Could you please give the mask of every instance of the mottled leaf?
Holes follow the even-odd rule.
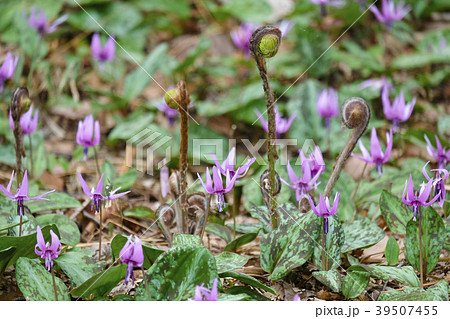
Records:
[[[233,286],[233,287],[226,289],[224,294],[219,295],[219,301],[270,301],[270,299],[264,296],[255,290],[248,286]]]
[[[399,251],[400,251],[399,246],[397,242],[394,237],[390,237],[386,245],[385,251],[385,255],[389,266],[393,266],[397,264],[398,263]]]
[[[5,270],[7,265],[11,259],[13,257],[16,250],[16,248],[14,247],[11,247],[0,250],[0,274],[3,274],[4,270]]]
[[[36,233],[36,231],[38,223],[35,217],[31,214],[27,212],[25,212],[22,218],[22,227],[21,236],[24,236]],[[20,216],[16,214],[11,214],[8,218],[8,224],[16,224],[16,226],[14,227],[9,228],[8,232],[8,236],[13,236],[18,237],[20,232]],[[23,221],[27,221],[24,225]]]
[[[173,241],[173,245],[176,246],[185,246],[200,245],[200,236],[196,235],[190,235],[175,233],[174,236]]]
[[[231,241],[233,236],[232,232],[228,227],[215,223],[208,223],[206,226],[205,231],[215,235],[221,238],[227,242],[227,243]]]
[[[396,267],[384,266],[369,265],[363,264],[358,264],[348,268],[348,271],[360,271],[364,270],[369,272],[373,276],[380,279],[385,280],[396,280],[405,285],[415,287],[420,287],[420,282],[414,270],[411,266]]]
[[[151,296],[151,300],[159,301],[166,300],[186,300],[194,295],[195,286],[203,284],[206,288],[211,288],[213,280],[219,277],[214,256],[203,246],[175,246],[158,257],[156,261],[146,273],[147,282],[149,283],[149,289]],[[135,296],[136,300],[149,300],[145,286],[141,285],[137,288]]]
[[[316,271],[312,273],[314,277],[315,278],[323,284],[330,288],[333,292],[339,292],[341,289],[341,280],[339,272],[335,269],[330,269],[332,270],[324,271]]]
[[[229,243],[228,243],[224,249],[226,251],[234,251],[238,249],[240,247],[251,242],[252,241],[258,236],[258,233],[247,233],[249,234],[244,234],[240,236],[237,237]]]
[[[93,276],[87,280],[82,284],[76,288],[72,289],[70,293],[73,297],[77,297],[85,299],[89,299],[93,296],[94,298],[103,297],[107,296],[116,285],[122,280],[124,280],[126,274],[127,266],[126,264],[122,264],[109,268]]]
[[[383,293],[379,296],[378,301],[449,301],[448,292],[448,283],[445,279],[435,285],[425,290],[421,288],[407,288],[399,291],[397,290],[391,290]]]
[[[428,206],[429,207],[421,207],[422,244],[422,251],[424,263],[423,267],[425,272],[428,274],[433,270],[437,263],[446,238],[444,222],[440,216],[432,207]],[[415,221],[411,218],[406,227],[406,234],[404,243],[406,248],[405,255],[407,261],[418,271],[420,271],[419,232],[419,220]]]
[[[329,227],[329,232],[325,236],[325,259],[328,265],[328,270],[338,268],[341,260],[340,256],[342,247],[344,243],[345,239],[344,231],[341,223],[336,216],[328,217]],[[316,245],[314,247],[314,251],[313,258],[314,264],[321,270],[325,270],[322,267],[322,240]]]
[[[32,301],[55,301],[55,296],[53,282],[51,273],[44,268],[38,259],[31,259],[24,257],[18,259],[15,267],[17,284],[24,297]],[[58,301],[71,301],[67,287],[66,287],[61,279],[55,276],[55,279]]]
[[[276,295],[276,290],[263,284],[253,277],[247,274],[241,272],[235,271],[227,271],[229,272],[224,272],[220,274],[220,278],[225,278],[230,277],[238,280],[244,283],[263,290],[273,294]]]
[[[217,270],[219,274],[241,268],[245,266],[249,259],[249,257],[244,257],[232,252],[231,252],[226,251],[216,256],[215,256],[217,268]]]
[[[64,215],[54,214],[47,214],[36,217],[37,221],[41,227],[46,225],[55,224],[58,228],[60,235],[60,239],[61,243],[69,245],[73,247],[77,245],[80,241],[80,232],[78,226],[68,217]]]
[[[237,223],[236,226],[236,232],[245,234],[254,232],[258,232],[263,228],[263,224],[261,223],[245,223],[241,224]],[[227,227],[232,230],[234,225],[232,224],[226,224],[226,228]]]
[[[80,202],[71,196],[65,193],[59,192],[54,192],[45,196],[46,200],[38,200],[30,201],[27,205],[31,212],[32,213],[62,209],[76,208],[81,207]]]
[[[312,211],[304,214],[294,224],[282,224],[276,229],[267,234],[263,235],[260,241],[261,261],[261,266],[264,270],[270,272],[270,280],[277,280],[287,275],[291,270],[304,264],[313,254],[314,246],[318,244],[318,240],[321,229],[321,223],[319,218]]]
[[[149,208],[144,206],[136,206],[131,209],[123,211],[124,216],[131,217],[141,218],[156,219],[155,214],[155,212]]]
[[[347,274],[342,283],[342,292],[344,296],[348,299],[352,299],[357,297],[362,294],[365,290],[369,282],[370,278],[370,274],[366,271],[352,271]]]
[[[266,206],[257,206],[251,202],[250,205],[249,212],[252,217],[257,219],[260,220],[262,225],[265,232],[267,232],[271,230],[271,221],[270,219],[268,210]]]
[[[385,220],[391,231],[397,234],[406,234],[406,225],[412,216],[412,212],[408,206],[404,204],[400,199],[388,191],[384,189],[381,194],[379,202],[380,206],[380,210],[382,215]]]
[[[373,245],[377,243],[383,239],[385,235],[382,229],[381,229],[373,222],[369,219],[365,218],[363,219],[354,221],[349,224],[343,224],[343,227],[345,235],[345,240],[341,252],[344,253],[356,249],[368,247]]]

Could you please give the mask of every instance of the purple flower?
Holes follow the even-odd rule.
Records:
[[[144,256],[143,252],[142,243],[140,239],[136,236],[134,236],[134,242],[132,239],[133,235],[130,235],[126,243],[120,252],[119,257],[121,262],[128,265],[125,280],[126,286],[130,277],[134,286],[134,279],[135,281],[133,270],[134,267],[142,267],[144,260]]]
[[[342,0],[310,0],[311,3],[318,5],[328,5],[338,7],[342,6],[346,3]]]
[[[215,164],[217,168],[222,175],[226,175],[228,170],[230,177],[231,178],[232,178],[236,175],[237,175],[236,179],[238,179],[246,175],[247,172],[249,168],[253,163],[255,161],[255,157],[250,159],[243,165],[236,170],[234,168],[236,154],[236,150],[234,146],[230,151],[227,157],[223,163],[221,164],[218,160],[214,153],[212,154]]]
[[[409,184],[406,180],[404,191],[402,196],[402,200],[405,205],[413,206],[413,211],[414,215],[413,220],[416,221],[416,215],[418,212],[420,220],[420,215],[419,206],[429,206],[435,202],[439,198],[440,194],[437,194],[433,199],[428,202],[427,201],[430,195],[433,182],[433,179],[429,180],[427,184],[422,183],[420,190],[414,194],[414,187],[412,179],[412,175],[410,173]],[[406,197],[404,196],[406,192]]]
[[[44,35],[45,34],[49,34],[54,32],[60,24],[67,20],[68,16],[69,15],[64,15],[59,18],[52,23],[48,25],[47,23],[47,19],[42,9],[40,8],[39,7],[36,13],[35,8],[32,8],[30,14],[28,22],[29,26],[37,30],[40,36]]]
[[[4,87],[4,81],[13,77],[18,61],[18,56],[13,57],[10,51],[8,51],[6,55],[5,59],[1,67],[0,68],[0,92],[2,92]]]
[[[383,107],[383,111],[387,119],[392,120],[393,122],[393,130],[394,134],[399,128],[399,123],[407,121],[410,117],[417,99],[414,97],[412,101],[406,104],[404,96],[403,91],[401,91],[400,95],[395,98],[391,105],[389,97],[389,92],[385,87],[381,93]]]
[[[100,140],[100,128],[98,120],[94,122],[93,115],[88,115],[83,121],[79,121],[78,129],[76,138],[77,144],[84,146],[84,161],[86,161],[88,152],[88,147],[94,147],[99,144]]]
[[[100,36],[99,33],[95,33],[92,38],[91,45],[91,50],[93,58],[95,59],[101,63],[108,61],[113,61],[115,56],[115,43],[114,36],[110,36],[106,42],[106,43],[103,48],[102,48],[100,40]]]
[[[359,90],[362,90],[366,88],[370,87],[375,90],[382,90],[386,88],[389,90],[393,90],[393,86],[388,82],[385,76],[382,76],[384,77],[371,79],[364,81],[358,86]]]
[[[363,156],[360,156],[353,153],[351,155],[369,164],[376,165],[380,177],[382,173],[382,165],[388,161],[392,150],[393,142],[393,134],[391,129],[386,135],[387,144],[386,148],[386,152],[383,154],[378,138],[375,128],[372,128],[370,144],[371,144],[371,155],[364,146],[360,139],[359,142],[359,147],[361,151]]]
[[[325,165],[322,154],[320,150],[319,146],[316,146],[314,150],[309,156],[308,159],[300,148],[299,152],[301,163],[302,166],[307,161],[311,172],[311,176],[315,176],[316,174],[320,174],[319,175],[323,173],[325,169]]]
[[[282,20],[281,22],[277,24],[277,26],[280,30],[283,38],[288,34],[295,24],[295,21],[291,20]]]
[[[110,192],[108,196],[102,196],[103,186],[103,180],[104,174],[102,174],[96,188],[91,191],[80,173],[77,173],[84,193],[94,201],[90,210],[94,209],[96,215],[100,211],[101,207],[101,201],[106,200],[110,201],[120,197],[130,192],[131,191],[122,192],[124,193],[114,194],[122,187],[119,187],[114,190]]]
[[[427,181],[433,181],[434,188],[435,192],[434,191],[435,196],[439,195],[438,200],[438,202],[441,208],[443,207],[445,201],[446,193],[445,185],[444,180],[448,179],[449,177],[449,172],[445,169],[434,169],[430,170],[436,172],[436,176],[434,179],[429,177],[426,171],[426,166],[427,166],[429,162],[427,162],[423,168],[422,172],[425,177],[426,177]],[[441,174],[445,174],[442,178]]]
[[[42,197],[54,192],[55,190],[50,191],[46,193],[33,197],[28,197],[28,183],[27,170],[26,170],[23,177],[22,182],[17,190],[15,195],[10,194],[12,182],[14,177],[14,171],[12,172],[11,177],[6,189],[0,184],[0,190],[8,197],[12,199],[12,202],[17,202],[17,213],[21,216],[23,216],[24,210],[24,200],[50,200]]]
[[[427,136],[425,134],[424,137],[427,143],[427,150],[430,156],[432,156],[438,163],[438,168],[440,169],[444,169],[446,164],[446,162],[450,161],[450,150],[448,151],[447,152],[445,148],[442,148],[442,146],[437,136],[438,135],[435,135],[436,145],[436,149],[434,149]]]
[[[160,177],[161,193],[163,198],[166,198],[168,194],[169,190],[169,171],[168,167],[164,165],[161,169],[160,173]]]
[[[38,122],[38,111],[37,109],[35,113],[33,118],[32,116],[33,108],[32,104],[28,111],[21,116],[20,121],[20,125],[22,129],[23,134],[27,135],[32,133],[36,130]],[[12,116],[11,110],[10,108],[9,117],[9,125],[12,131],[13,129],[14,131],[14,122]]]
[[[381,9],[381,13],[375,5],[371,5],[370,9],[374,14],[379,22],[386,24],[387,28],[391,30],[392,22],[401,20],[408,12],[412,10],[411,6],[407,5],[406,6],[404,2],[400,2],[396,8],[393,0],[382,0]]]
[[[296,200],[299,201],[301,200],[302,196],[311,190],[316,188],[318,184],[316,183],[321,173],[321,170],[314,175],[312,175],[311,170],[310,163],[307,161],[303,162],[301,167],[302,173],[301,177],[298,177],[291,166],[288,160],[287,167],[288,175],[290,180],[292,184],[290,184],[280,177],[281,181],[291,188],[296,191]]]
[[[330,121],[331,117],[336,117],[339,113],[338,96],[336,92],[333,88],[329,88],[322,91],[319,95],[317,101],[317,110],[320,116],[325,118],[325,126],[328,130],[330,127]]]
[[[282,118],[277,106],[275,106],[275,118],[276,136],[277,140],[280,136],[280,135],[288,131],[288,130],[292,124],[296,116],[296,112],[288,119]],[[264,130],[268,133],[268,123],[269,122],[264,119],[262,114],[256,109],[254,109],[254,111],[258,117]]]
[[[296,293],[292,301],[301,301],[301,299],[299,295],[297,294]]]
[[[250,39],[253,32],[257,27],[256,25],[250,22],[246,22],[242,24],[241,24],[238,29],[230,32],[230,35],[233,42],[236,47],[243,51],[246,59],[250,58],[250,49],[249,47],[250,43]]]
[[[218,200],[217,204],[220,212],[223,211],[224,203],[225,202],[224,198],[224,194],[229,192],[233,187],[236,181],[238,174],[235,174],[231,179],[229,170],[225,173],[226,177],[225,189],[223,186],[222,176],[220,172],[215,165],[213,168],[213,180],[211,178],[208,167],[206,170],[206,182],[205,184],[201,178],[198,172],[197,175],[200,180],[205,191],[210,194],[217,194]],[[214,180],[214,185],[212,184]]]
[[[331,207],[330,202],[328,197],[325,197],[320,194],[320,198],[319,203],[316,207],[314,203],[314,202],[310,196],[308,195],[309,200],[313,211],[317,216],[321,216],[324,217],[323,230],[324,234],[328,234],[328,217],[332,216],[332,215],[336,214],[340,197],[340,193],[336,193],[333,205],[333,207]]]
[[[200,285],[196,285],[195,292],[194,300],[197,301],[218,301],[218,290],[217,288],[218,280],[216,277],[213,282],[213,285],[211,290],[208,289],[204,287],[204,284]]]
[[[40,226],[37,226],[37,243],[35,246],[35,253],[45,260],[45,267],[49,272],[53,267],[53,259],[57,258],[61,252],[62,247],[59,239],[57,235],[51,230],[50,231],[52,241],[46,243],[43,236]]]

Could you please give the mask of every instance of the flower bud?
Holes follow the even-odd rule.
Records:
[[[273,34],[266,34],[261,40],[261,41],[258,46],[258,53],[265,58],[270,58],[276,55],[277,52],[279,47],[279,38]]]
[[[180,104],[181,104],[179,91],[175,88],[166,92],[165,96],[164,94],[164,99],[168,106],[173,109],[178,109]]]

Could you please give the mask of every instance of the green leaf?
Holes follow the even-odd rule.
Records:
[[[149,124],[153,121],[154,117],[154,113],[145,112],[142,110],[137,110],[129,115],[124,121],[117,124],[111,131],[108,136],[108,141],[123,140],[127,140],[139,133],[147,128]]]
[[[15,247],[16,249],[13,256],[8,263],[7,267],[16,262],[19,257],[30,257],[32,258],[37,256],[35,252],[35,246],[37,242],[37,235],[38,234],[34,233],[29,235],[20,237],[13,237],[5,236],[1,237],[0,242],[0,251],[7,249],[11,247]],[[45,242],[51,242],[50,230],[54,230],[55,234],[59,236],[59,231],[55,225],[51,225],[41,228]]]
[[[448,55],[437,53],[423,52],[425,53],[419,53],[400,55],[392,61],[391,66],[395,69],[409,69],[416,68],[429,65],[435,63],[448,63],[449,59]]]
[[[10,247],[0,251],[0,274],[3,274],[4,270],[5,270],[7,265],[11,259],[13,257],[16,250],[16,248],[14,247]]]
[[[80,241],[80,232],[78,226],[68,217],[64,215],[54,214],[47,214],[36,217],[37,221],[41,227],[44,226],[54,224],[57,226],[60,234],[60,239],[61,243],[69,245],[73,247],[77,245]]]
[[[125,278],[127,268],[127,264],[122,264],[109,268],[93,276],[87,280],[82,284],[76,288],[72,289],[70,293],[73,297],[77,297],[85,299],[91,299],[91,295],[95,298],[107,296],[111,291],[119,282]]]
[[[276,290],[263,284],[253,277],[247,274],[241,272],[235,271],[227,271],[229,272],[224,272],[220,274],[220,278],[225,278],[230,277],[238,280],[244,283],[263,290],[273,294],[276,295]]]
[[[45,196],[46,200],[38,200],[30,201],[30,203],[27,203],[27,207],[30,209],[31,213],[63,209],[76,208],[81,206],[80,202],[71,196],[65,193],[59,192],[54,192]]]
[[[437,264],[446,236],[444,222],[438,213],[431,207],[421,206],[422,244],[422,250],[424,265],[424,269],[427,274],[431,272]],[[408,223],[406,228],[405,245],[406,250],[405,253],[406,260],[418,271],[420,271],[419,244],[419,221],[414,221],[411,219]]]
[[[427,289],[427,293],[431,293],[440,301],[449,301],[449,283],[445,280],[441,280],[440,282],[434,285]]]
[[[312,256],[314,248],[320,235],[321,227],[320,218],[311,211],[301,216],[292,224],[282,224],[276,229],[267,234],[263,235],[260,241],[261,265],[263,269],[271,274],[269,278],[272,280],[277,280],[287,275],[293,269],[302,265]]]
[[[337,216],[333,216],[328,218],[329,226],[329,232],[325,236],[325,260],[327,261],[329,270],[339,267],[341,259],[341,249],[343,245],[345,240],[345,236],[343,228],[340,221],[338,220]],[[322,267],[322,247],[321,242],[314,246],[314,253],[313,258],[314,264],[321,270],[325,270]],[[323,223],[323,217],[322,220]]]
[[[221,238],[227,242],[228,243],[231,241],[233,236],[231,231],[230,228],[221,225],[216,223],[207,223],[206,228],[205,226],[205,231],[215,235]]]
[[[99,263],[94,263],[95,259],[93,257],[93,251],[89,249],[71,250],[67,251],[54,260],[55,264],[59,266],[64,273],[70,278],[72,286],[75,287],[79,286],[97,273],[102,270],[102,266],[103,262]]]
[[[167,43],[163,42],[156,47],[139,67],[128,75],[125,79],[123,92],[122,93],[122,97],[127,101],[133,99],[139,95],[148,85],[154,72],[159,68],[159,66],[164,60],[167,53],[168,45]]]
[[[226,251],[216,256],[215,256],[217,268],[217,270],[219,274],[237,269],[244,267],[247,262],[248,262],[249,258],[250,257],[244,257],[232,252],[231,252]]]
[[[236,226],[236,232],[243,233],[243,234],[255,232],[259,232],[263,227],[262,223],[245,223],[241,224],[237,223]],[[230,223],[225,225],[227,227],[232,230],[233,230],[234,225]]]
[[[367,218],[363,219],[354,221],[350,224],[343,224],[343,227],[345,235],[345,240],[341,252],[343,253],[357,249],[371,246],[377,243],[383,239],[385,235],[383,230],[379,228],[376,224]]]
[[[151,209],[147,207],[143,206],[136,206],[132,208],[132,209],[124,211],[123,215],[128,217],[145,218],[152,219],[156,219],[155,214],[155,212]]]
[[[270,299],[262,295],[258,292],[250,287],[246,286],[234,286],[225,290],[225,294],[220,294],[218,300],[221,301],[270,301]]]
[[[22,222],[26,222],[27,223],[22,223],[22,230],[21,235],[24,236],[36,233],[36,231],[38,223],[35,217],[31,214],[27,212],[25,212],[22,218]],[[17,237],[19,236],[20,228],[20,216],[14,213],[15,214],[10,214],[8,217],[8,224],[13,224],[17,225],[15,227],[11,227],[8,232],[8,236],[13,236]]]
[[[55,297],[54,288],[51,273],[42,266],[39,260],[22,257],[18,259],[15,267],[17,284],[24,297],[32,301],[54,301]],[[71,300],[66,287],[61,279],[55,276],[55,281],[58,299],[58,301],[69,301]]]
[[[143,242],[142,244],[144,256],[144,263],[143,265],[145,269],[150,268],[155,261],[164,251],[153,246],[148,246],[148,244]],[[118,233],[111,242],[111,250],[114,260],[119,258],[120,252],[126,243],[128,238]]]
[[[272,12],[270,5],[266,2],[264,2],[257,0],[232,0],[226,2],[221,9],[229,13],[231,16],[239,18],[239,20],[244,21],[262,22],[266,21],[267,18]]]
[[[415,287],[420,287],[420,282],[414,270],[411,266],[396,267],[382,266],[359,264],[348,268],[348,271],[360,271],[364,270],[369,272],[373,276],[383,280],[396,280],[405,285]]]
[[[391,290],[383,293],[379,296],[378,301],[448,301],[448,282],[445,280],[440,281],[440,282],[426,290],[426,291],[421,288],[407,288],[403,290]]]
[[[176,246],[196,246],[201,245],[200,242],[200,236],[198,235],[191,235],[175,233],[174,236],[173,241],[173,245]]]
[[[352,299],[357,297],[362,294],[365,290],[369,282],[370,278],[370,274],[366,271],[352,271],[347,274],[342,283],[342,292],[344,296],[348,299]]]
[[[389,266],[393,266],[397,264],[398,263],[399,251],[400,251],[399,246],[397,242],[394,237],[390,237],[386,245],[385,254],[387,261]]]
[[[249,234],[244,234],[235,238],[235,239],[228,243],[224,249],[226,251],[235,251],[240,247],[253,241],[258,235],[258,233],[247,233]]]
[[[120,186],[121,187],[120,192],[123,192],[129,190],[134,184],[138,177],[138,173],[137,173],[136,169],[132,168],[114,180],[114,186],[115,188]]]
[[[381,194],[379,202],[380,206],[380,210],[382,215],[385,220],[391,231],[397,234],[406,234],[406,225],[411,218],[412,213],[408,206],[402,203],[401,199],[400,199],[388,191],[384,189]]]
[[[217,269],[214,256],[204,246],[175,246],[161,255],[146,273],[146,278],[151,296],[151,300],[159,301],[166,300],[185,300],[193,296],[196,285],[206,284],[205,287],[211,288],[213,280],[218,277]],[[144,284],[137,288],[135,296],[136,300],[149,300]]]
[[[271,229],[271,221],[269,215],[268,210],[266,206],[258,206],[251,202],[250,202],[248,211],[252,217],[257,219],[260,220],[262,225],[265,232],[269,232]],[[253,183],[249,184],[250,185]],[[245,186],[244,189],[245,191]]]
[[[324,271],[316,271],[312,273],[314,277],[315,278],[322,283],[328,287],[334,292],[338,293],[341,289],[341,281],[339,272],[335,269],[330,269],[332,270]]]

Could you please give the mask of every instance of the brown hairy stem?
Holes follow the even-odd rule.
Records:
[[[54,291],[55,297],[55,301],[58,301],[57,291],[55,279],[54,271],[55,270],[51,269],[52,279]]]
[[[277,27],[271,26],[262,26],[253,32],[250,42],[250,49],[255,60],[263,83],[263,87],[265,95],[268,118],[268,155],[269,173],[270,203],[270,213],[272,221],[272,226],[274,230],[278,224],[278,214],[276,208],[277,206],[275,185],[276,181],[275,163],[278,158],[277,150],[275,146],[276,136],[276,132],[275,111],[274,107],[275,101],[274,95],[269,83],[265,59],[259,52],[259,46],[263,38],[264,37],[270,35],[274,36],[278,38],[278,47],[281,41],[281,32]]]
[[[358,97],[352,97],[344,101],[342,108],[343,116],[343,125],[353,130],[344,148],[338,157],[324,191],[323,196],[328,197],[331,191],[339,177],[339,175],[344,166],[346,161],[350,155],[359,139],[365,131],[369,122],[371,113],[370,114],[370,109],[366,101]]]

